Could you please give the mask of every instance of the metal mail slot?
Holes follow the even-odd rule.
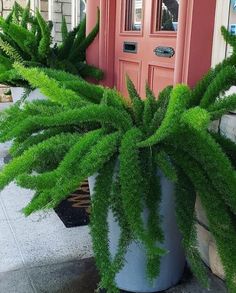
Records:
[[[136,54],[137,52],[137,43],[135,42],[124,42],[123,47],[123,52],[131,53]]]
[[[175,54],[175,50],[171,47],[166,47],[160,46],[156,48],[155,47],[154,52],[155,54],[160,57],[165,57],[170,58],[174,56]]]

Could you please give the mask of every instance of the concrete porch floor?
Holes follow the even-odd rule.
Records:
[[[43,213],[37,213],[26,219],[22,214],[21,209],[30,201],[33,192],[17,187],[13,182],[0,193],[0,293],[74,293],[94,293],[99,279],[92,255],[91,242],[88,227],[66,228],[54,211]],[[210,291],[201,288],[195,279],[190,274],[186,273],[180,285],[165,292],[170,293],[223,293],[227,292],[223,282],[214,276],[210,275],[212,286]],[[0,145],[0,169],[3,164],[3,157],[6,155],[8,146]]]

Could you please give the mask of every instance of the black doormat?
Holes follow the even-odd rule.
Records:
[[[91,202],[90,199],[90,194],[89,190],[88,181],[85,181],[82,185],[65,200],[63,201],[54,209],[57,214],[66,227],[69,228],[80,226],[88,225],[89,221],[90,207]]]

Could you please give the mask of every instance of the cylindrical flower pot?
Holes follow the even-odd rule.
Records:
[[[160,207],[160,211],[162,218],[162,227],[165,236],[165,240],[161,247],[165,248],[168,252],[161,260],[160,273],[151,285],[147,279],[146,274],[146,257],[145,250],[141,243],[136,242],[132,242],[129,247],[125,257],[125,264],[122,270],[117,274],[116,279],[117,287],[125,291],[141,293],[142,292],[153,292],[162,291],[174,286],[179,282],[183,274],[185,263],[185,257],[183,249],[181,245],[181,240],[182,238],[176,223],[174,190],[174,184],[167,179],[164,175],[161,175],[161,179],[162,199]],[[108,220],[110,232],[109,237],[110,251],[113,256],[115,255],[118,243],[120,232],[120,228],[113,216],[111,210],[109,213]],[[93,194],[94,187],[96,180],[96,176],[93,176],[88,179],[89,181],[90,193]],[[146,209],[143,214],[145,222],[145,216],[147,219],[148,212]]]
[[[11,91],[13,103],[17,102],[18,101],[23,97],[25,90],[25,88],[21,87],[11,87]],[[36,90],[31,91],[28,97],[27,96],[27,101],[40,100],[47,98],[41,93],[39,89],[34,89]]]

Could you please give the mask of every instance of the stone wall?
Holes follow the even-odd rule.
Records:
[[[196,207],[196,213],[198,222],[197,227],[199,247],[203,261],[209,266],[214,274],[223,279],[225,278],[225,274],[217,249],[214,237],[213,237],[208,228],[208,220],[201,203],[199,198],[197,198]],[[223,116],[220,120],[213,123],[212,128],[215,131],[219,131],[223,135],[230,139],[236,143],[236,113],[232,112]],[[234,87],[233,91],[231,90],[231,94],[236,92],[236,88]]]
[[[71,0],[54,0],[53,9],[53,17],[52,15],[54,26],[54,41],[57,42],[61,42],[61,30],[62,16],[65,16],[69,31],[71,28],[72,21],[72,17],[71,12],[72,14]]]
[[[15,0],[0,0],[0,15],[4,17],[6,17],[9,13],[10,12],[12,7],[14,4]],[[20,5],[25,6],[27,4],[27,0],[16,0]]]
[[[52,16],[54,24],[54,41],[57,42],[61,42],[61,30],[62,16],[65,16],[66,22],[67,22],[68,30],[71,30],[73,21],[72,20],[72,1],[70,0],[54,0],[53,9],[53,16]],[[83,18],[85,14],[85,0],[80,0],[78,6],[79,13],[78,13],[76,22],[79,23],[81,18]]]
[[[48,20],[48,0],[41,0],[40,3],[40,10],[44,19]]]

